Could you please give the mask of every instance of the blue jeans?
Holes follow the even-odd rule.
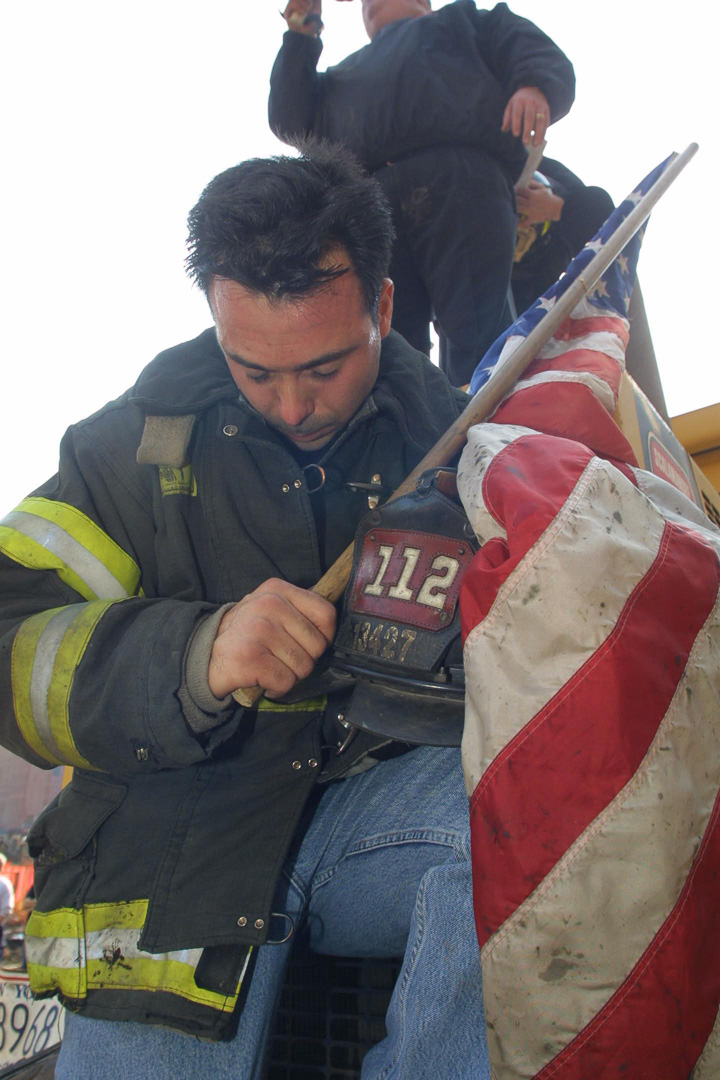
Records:
[[[372,1049],[363,1061],[362,1080],[489,1080],[479,952],[473,921],[469,850],[469,818],[458,749],[424,748],[379,764],[364,774],[329,785],[320,797],[310,821],[287,862],[273,909],[290,915],[296,925],[307,918],[311,947],[317,952],[345,956],[405,956],[387,1015],[388,1037]],[[214,1044],[168,1030],[130,1022],[107,1022],[68,1013],[62,1050],[55,1073],[56,1080],[227,1080],[261,1080],[265,1048],[292,944],[262,946],[235,1040]]]

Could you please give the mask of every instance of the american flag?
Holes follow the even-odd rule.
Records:
[[[490,422],[471,429],[457,479],[466,512],[483,545],[465,575],[461,596],[467,696],[463,759],[471,813],[475,914],[481,954],[491,1064],[495,1080],[615,1080],[719,1080],[720,1066],[720,533],[680,491],[637,467],[626,440],[613,421],[628,332],[626,312],[639,241],[635,241],[559,329]],[[660,172],[661,165],[621,206],[558,283],[497,342],[472,381],[476,389],[572,281]]]

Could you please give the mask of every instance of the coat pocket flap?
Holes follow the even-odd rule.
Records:
[[[37,818],[28,834],[28,846],[33,857],[54,862],[75,857],[85,848],[103,823],[122,803],[127,792],[127,785],[76,771],[72,780]]]

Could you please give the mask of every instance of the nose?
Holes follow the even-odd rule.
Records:
[[[298,427],[314,412],[314,403],[311,396],[307,392],[297,381],[292,380],[278,389],[278,406],[280,419],[288,427]]]

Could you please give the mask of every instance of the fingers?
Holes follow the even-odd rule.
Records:
[[[278,579],[271,579],[230,609],[222,619],[212,651],[208,676],[210,688],[216,696],[221,698],[236,688],[258,685],[275,696],[285,694],[301,679],[306,678],[333,639],[336,615],[334,607],[321,597]]]
[[[551,119],[549,105],[542,91],[535,87],[523,87],[516,91],[509,100],[503,115],[502,131],[511,131],[515,137],[521,137],[524,144],[529,145],[532,138],[532,146],[538,146],[542,144]]]
[[[516,192],[516,199],[518,210],[525,218],[527,223],[535,223],[545,220],[545,216],[542,201],[542,192],[533,191],[526,189]]]
[[[321,16],[322,10],[321,0],[290,0],[282,14],[289,28],[293,31],[311,35],[317,35],[323,27]]]
[[[529,145],[536,125],[536,119],[535,106],[533,101],[527,101],[523,100],[521,120],[519,124],[522,140],[525,145]],[[537,146],[537,143],[532,144]]]
[[[541,145],[545,141],[545,137],[549,123],[549,107],[544,111],[538,111],[537,103],[535,107],[536,110],[533,125],[534,134],[532,140],[532,145],[536,147]]]
[[[523,143],[527,145],[530,140],[534,122],[534,115],[532,111],[532,105],[528,105],[524,98],[520,97],[523,91],[517,91],[507,104],[503,118],[502,131],[511,131],[516,138],[522,135]]]
[[[530,200],[526,192],[520,191],[516,191],[516,201],[518,212],[527,216],[530,206]]]

